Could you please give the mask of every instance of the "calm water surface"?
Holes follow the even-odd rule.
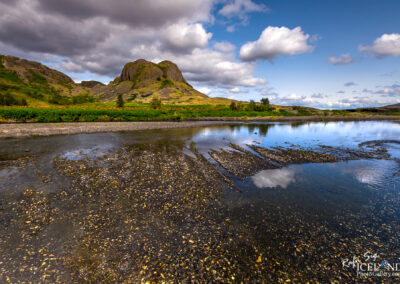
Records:
[[[231,178],[240,191],[227,191],[222,200],[224,213],[237,226],[245,226],[251,233],[252,239],[262,247],[269,248],[268,258],[273,259],[278,263],[286,261],[300,272],[316,268],[303,265],[295,259],[300,255],[320,263],[327,261],[340,265],[344,258],[362,257],[367,252],[377,253],[387,260],[400,262],[399,230],[400,170],[400,144],[388,143],[383,145],[392,156],[388,160],[361,160],[335,163],[294,165],[280,169],[264,170],[246,179]],[[195,143],[200,153],[213,163],[208,153],[212,149],[229,148],[229,144],[233,143],[248,149],[246,145],[256,145],[264,147],[299,147],[317,149],[321,146],[343,147],[356,149],[360,143],[372,140],[400,140],[400,124],[396,122],[331,122],[327,123],[261,123],[238,124],[201,128],[77,135],[40,138],[0,140],[0,162],[30,156],[36,161],[37,169],[20,169],[14,166],[0,168],[0,191],[4,203],[16,193],[27,187],[33,187],[40,192],[51,193],[68,184],[68,179],[54,172],[52,160],[57,157],[78,161],[85,158],[96,159],[125,146],[146,144],[163,145],[178,145],[189,155],[194,155],[189,150],[191,142]],[[50,182],[44,183],[36,171],[52,177]],[[327,247],[337,244],[344,248],[340,253]],[[343,268],[345,274],[352,275],[356,273],[353,268]],[[305,232],[318,231],[323,225],[320,236]],[[320,247],[311,248],[318,238]],[[342,246],[348,242],[348,249]]]

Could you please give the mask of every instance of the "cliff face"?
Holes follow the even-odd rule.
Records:
[[[153,83],[157,81],[167,80],[171,80],[183,83],[187,83],[177,65],[169,61],[164,61],[158,64],[147,61],[143,59],[140,59],[133,62],[127,63],[124,67],[121,74],[114,82],[131,81],[135,83],[135,87],[138,88],[144,87]]]
[[[169,61],[164,61],[158,64],[158,66],[164,70],[164,77],[165,75],[167,79],[171,79],[176,81],[178,82],[187,83],[177,65]]]

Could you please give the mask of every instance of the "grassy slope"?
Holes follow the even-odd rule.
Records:
[[[79,97],[89,95],[88,91],[84,89],[65,82],[52,82],[47,78],[33,69],[26,68],[30,75],[29,78],[21,78],[15,70],[11,70],[4,67],[3,62],[4,57],[0,55],[0,94],[8,94],[19,100],[25,99],[30,107],[53,107],[54,105],[65,104],[72,102],[71,96],[77,96]],[[25,68],[21,66],[20,69]]]
[[[216,105],[221,104],[228,105],[233,101],[225,98],[211,98],[197,91],[187,84],[182,82],[175,81],[171,79],[167,79],[160,77],[159,80],[148,80],[142,79],[140,73],[139,76],[131,81],[114,82],[106,86],[98,86],[92,90],[99,98],[101,102],[115,102],[117,94],[123,94],[123,99],[126,101],[133,101],[137,103],[148,103],[155,97],[160,98],[164,104],[181,104],[200,105],[209,104]],[[145,66],[142,72],[146,72]]]
[[[164,105],[158,110],[152,109],[150,104],[145,104],[129,103],[122,109],[116,108],[114,103],[93,103],[84,105],[64,107],[60,106],[55,108],[6,107],[0,108],[0,122],[83,122],[106,121],[142,121],[165,120],[182,120],[190,118],[225,117],[240,117],[245,119],[248,117],[272,117],[295,116],[357,116],[376,113],[363,112],[331,111],[325,111],[293,107],[277,108],[267,111],[246,111],[248,110],[234,111],[230,110],[228,106],[224,105]],[[400,115],[400,110],[393,110],[386,115]]]

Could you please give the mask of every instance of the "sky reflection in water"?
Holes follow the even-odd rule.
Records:
[[[286,144],[291,144],[300,145],[304,147],[311,147],[317,145],[357,147],[359,143],[370,140],[391,139],[399,139],[400,135],[400,124],[396,122],[330,122],[326,123],[320,122],[316,123],[312,122],[308,123],[253,123],[242,125],[238,124],[229,126],[204,128],[191,139],[198,144],[209,145],[220,147],[226,146],[230,142],[238,144],[253,144],[256,142],[263,146],[283,146]]]

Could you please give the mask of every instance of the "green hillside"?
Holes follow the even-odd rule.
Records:
[[[72,79],[66,75],[58,71],[49,68],[39,63],[13,57],[0,55],[0,98],[2,98],[2,105],[28,105],[33,106],[64,105],[82,102],[95,101],[89,89],[81,86],[74,83]]]
[[[80,84],[75,83],[71,78],[60,72],[47,67],[40,63],[10,56],[0,55],[0,105],[27,105],[35,107],[47,107],[97,102],[111,103],[116,101],[120,94],[125,102],[140,103],[148,103],[155,97],[159,98],[165,104],[229,104],[231,100],[220,98],[211,98],[197,91],[187,83],[178,67],[174,63],[167,61],[156,64],[142,59],[126,64],[119,76],[107,85],[94,81],[85,81]]]

